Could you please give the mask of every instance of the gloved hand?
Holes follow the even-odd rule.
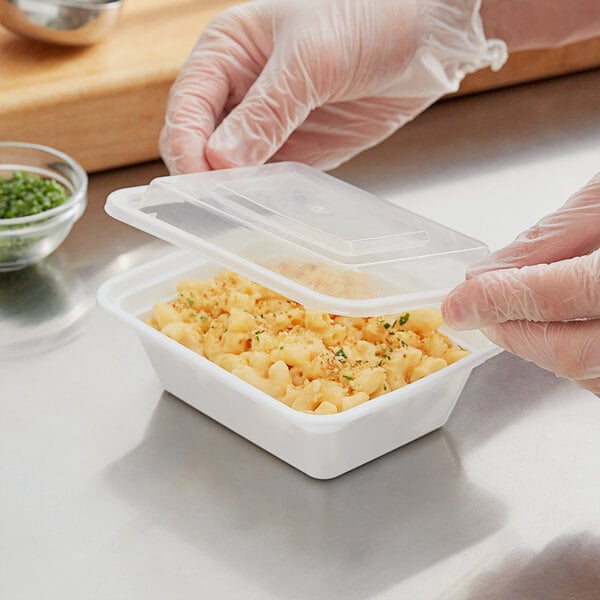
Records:
[[[498,345],[561,376],[572,379],[579,385],[600,395],[600,173],[575,194],[556,212],[547,216],[505,248],[493,254],[467,271],[467,280],[449,293],[442,307],[442,314],[448,325],[456,329],[484,328],[486,335]]]
[[[172,88],[159,144],[164,161],[173,174],[264,163],[268,160],[294,160],[329,169],[381,141],[444,94],[456,90],[465,74],[490,65],[497,70],[506,59],[506,45],[498,40],[486,41],[478,12],[481,0],[259,0],[230,9],[213,20],[203,33]]]

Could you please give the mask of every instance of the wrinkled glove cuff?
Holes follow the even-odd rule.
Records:
[[[499,70],[507,60],[508,54],[505,42],[497,39],[486,40],[480,15],[481,0],[419,0],[418,5],[422,35],[414,55],[406,69],[384,95],[391,96],[399,94],[416,98],[434,98],[457,91],[462,80],[467,74],[489,66],[494,70]]]
[[[497,72],[507,60],[507,46],[502,40],[486,40],[480,16],[481,0],[445,0],[444,2],[434,1],[419,2],[419,9],[424,18],[424,43],[422,49],[438,59],[446,72],[449,84],[457,89],[460,82],[466,74],[488,66]]]

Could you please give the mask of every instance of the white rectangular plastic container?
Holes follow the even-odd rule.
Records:
[[[174,297],[177,282],[186,277],[206,278],[217,275],[222,267],[195,254],[180,250],[159,259],[110,279],[99,289],[98,300],[101,306],[136,331],[165,389],[190,405],[311,477],[322,479],[333,478],[401,446],[440,427],[445,424],[473,368],[501,351],[478,331],[454,332],[442,329],[452,340],[471,351],[470,355],[422,379],[341,413],[330,415],[315,415],[298,412],[257,389],[149,326],[142,320],[149,315],[153,304]]]

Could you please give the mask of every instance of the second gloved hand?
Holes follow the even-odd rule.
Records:
[[[172,174],[258,164],[271,160],[295,160],[323,168],[331,168],[381,141],[444,94],[456,90],[466,73],[488,66],[499,68],[507,57],[504,42],[486,40],[481,25],[478,0],[259,0],[227,10],[210,23],[183,67],[171,91],[159,148]]]
[[[579,385],[600,395],[600,173],[561,208],[521,235],[511,244],[469,270],[466,281],[451,292],[442,307],[443,318],[452,327],[459,329],[482,328],[492,341],[514,353],[562,376],[572,379]]]

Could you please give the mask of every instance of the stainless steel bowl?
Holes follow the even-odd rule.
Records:
[[[0,0],[0,23],[14,32],[29,38],[62,45],[89,45],[101,40],[115,25],[124,0]]]

